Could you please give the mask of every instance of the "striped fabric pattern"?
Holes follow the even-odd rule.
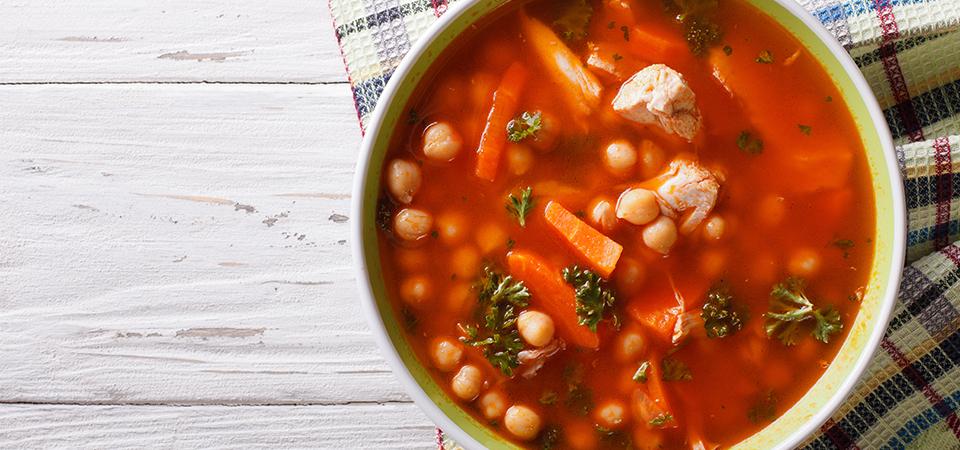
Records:
[[[908,265],[903,277],[898,306],[880,349],[851,397],[823,427],[802,446],[806,449],[960,449],[960,283],[960,201],[960,148],[960,0],[796,0],[825,25],[851,55],[875,93],[894,136],[908,204]],[[414,41],[449,7],[448,0],[329,0],[337,38],[341,47],[362,130],[389,78]],[[441,449],[457,448],[438,431],[436,442]],[[425,445],[433,438],[424,435]]]

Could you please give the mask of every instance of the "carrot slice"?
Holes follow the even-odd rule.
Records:
[[[548,312],[556,322],[560,333],[569,341],[579,346],[589,348],[596,348],[599,344],[599,340],[596,334],[587,327],[579,324],[579,318],[576,312],[575,290],[563,280],[559,269],[554,267],[535,254],[522,251],[512,251],[507,256],[507,262],[511,275],[523,281],[533,295],[531,301],[534,306],[542,308]]]
[[[633,406],[635,414],[650,428],[658,428],[662,429],[677,428],[679,425],[676,417],[673,413],[662,381],[662,369],[659,354],[649,360],[650,364],[647,382],[635,390],[633,396]]]
[[[519,62],[514,62],[507,70],[493,96],[493,103],[482,134],[478,152],[475,174],[482,179],[493,181],[496,177],[501,157],[507,142],[507,127],[510,120],[516,115],[520,96],[529,74],[526,68]]]
[[[685,62],[689,60],[690,50],[680,36],[674,34],[672,30],[662,29],[651,24],[631,27],[628,32],[630,43],[629,48],[632,54],[646,60],[656,62],[663,62],[670,58],[683,60]]]
[[[584,262],[588,266],[604,278],[608,278],[615,268],[623,249],[622,246],[594,229],[556,202],[551,201],[545,206],[544,215],[547,223],[568,243],[570,247]]]
[[[561,87],[565,98],[572,111],[582,114],[587,115],[600,104],[603,87],[599,81],[584,65],[576,54],[566,46],[563,42],[549,27],[521,12],[520,16],[521,31],[550,77]]]

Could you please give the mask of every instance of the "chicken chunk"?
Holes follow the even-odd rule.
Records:
[[[661,213],[674,219],[686,213],[680,221],[680,233],[688,234],[696,229],[712,210],[716,203],[720,186],[718,179],[714,174],[693,161],[682,159],[677,159],[671,162],[666,172],[657,178],[659,184],[655,189],[661,208]]]
[[[696,97],[680,73],[663,64],[653,64],[639,71],[623,84],[613,102],[613,109],[624,118],[642,124],[657,124],[667,132],[678,135],[691,142],[701,128],[702,116],[696,105]]]

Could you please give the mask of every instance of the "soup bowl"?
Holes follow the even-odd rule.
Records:
[[[906,239],[905,201],[891,137],[878,103],[852,59],[819,22],[792,0],[748,0],[751,4],[793,34],[821,64],[842,93],[866,150],[875,198],[876,220],[874,255],[869,282],[858,315],[834,361],[810,390],[777,420],[738,444],[736,448],[786,449],[794,447],[816,430],[837,410],[865,370],[883,335],[895,302],[903,263]],[[381,170],[392,136],[404,109],[420,82],[447,47],[462,33],[474,24],[515,0],[462,0],[451,7],[412,48],[391,78],[372,117],[362,144],[353,188],[353,254],[360,290],[360,302],[379,346],[406,391],[432,420],[459,444],[467,448],[516,448],[514,444],[500,437],[462,409],[457,402],[448,397],[417,358],[404,336],[400,320],[391,306],[383,279],[377,239],[376,212],[382,177]]]

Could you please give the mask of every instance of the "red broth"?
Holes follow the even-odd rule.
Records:
[[[720,0],[718,9],[703,13],[723,34],[695,56],[672,12],[665,12],[662,0],[594,1],[585,35],[564,35],[558,17],[576,1],[530,2],[497,15],[466,32],[428,73],[408,107],[409,118],[398,126],[385,164],[384,191],[379,207],[381,256],[390,297],[420,360],[460,406],[508,440],[530,448],[726,448],[759,431],[795,403],[828,368],[857,313],[872,262],[875,215],[870,175],[859,136],[842,97],[821,65],[784,29],[741,0]],[[678,157],[710,172],[719,185],[715,204],[704,221],[660,251],[643,237],[650,226],[594,212],[600,199],[615,209],[624,190],[658,185],[656,179]],[[628,76],[652,64],[664,64],[678,71],[694,96],[703,124],[690,142],[658,125],[633,122],[614,111],[610,104]],[[479,340],[490,335],[482,282],[485,266],[533,292],[512,314],[533,310],[549,315],[553,330],[527,314],[528,334],[507,320],[494,325],[528,351],[563,340],[563,350],[549,356],[530,378],[519,375],[528,368],[507,363],[511,377],[480,346],[466,345],[474,328]],[[804,282],[803,292],[823,318],[832,306],[843,329],[827,331],[827,344],[811,335],[819,319],[808,313],[798,326],[794,345],[786,345],[775,332],[769,337],[764,326],[779,323],[766,315],[778,311],[772,291],[792,278]],[[594,332],[578,324],[578,294],[559,272],[575,264],[601,274],[603,257],[616,262],[601,286],[615,297]],[[561,78],[536,47],[526,20],[539,21],[603,87],[597,102]],[[703,311],[711,293],[728,293],[742,328],[722,337],[709,337]],[[510,142],[497,114],[516,120],[524,112],[541,112],[540,129],[517,143]],[[510,194],[519,200],[529,186],[533,200],[523,226],[508,207]],[[477,176],[481,158],[496,162],[491,181]],[[669,218],[658,196],[659,216],[676,227],[691,211]],[[544,212],[550,202],[568,213],[562,223]],[[605,159],[608,144],[622,140],[628,148]],[[522,70],[523,87],[498,86]],[[434,132],[424,149],[425,130],[438,122],[449,128]],[[485,127],[489,129],[483,158],[477,154]],[[591,53],[613,65],[591,64]],[[685,325],[689,331],[674,342],[674,333]],[[518,262],[537,262],[540,272]],[[400,169],[390,167],[397,160],[407,161]]]

